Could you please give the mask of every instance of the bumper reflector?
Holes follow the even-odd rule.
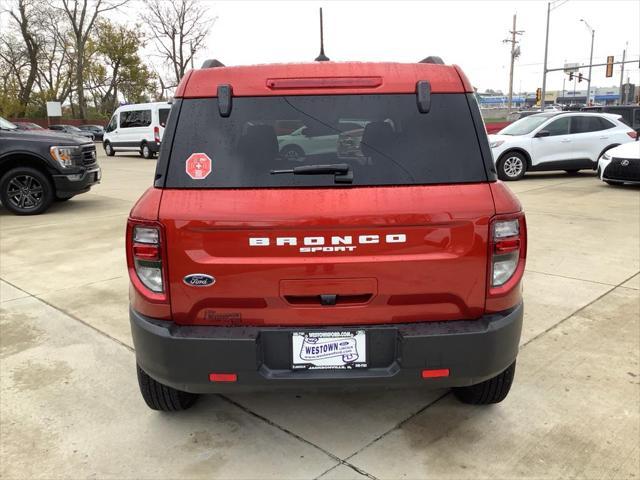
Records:
[[[424,379],[431,378],[448,377],[450,372],[449,369],[426,369],[422,370],[422,378]]]
[[[236,382],[237,380],[237,374],[233,373],[210,373],[209,376],[209,380],[212,382]]]

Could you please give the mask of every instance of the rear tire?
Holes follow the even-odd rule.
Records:
[[[185,410],[189,408],[196,402],[199,395],[181,391],[165,385],[153,379],[137,365],[137,374],[139,387],[143,398],[148,406],[154,410],[170,412]]]
[[[51,205],[54,199],[54,191],[53,186],[47,175],[41,171],[37,169],[29,167],[17,167],[8,171],[0,180],[0,201],[5,208],[16,215],[36,215],[45,212]]]
[[[525,175],[527,163],[526,158],[521,153],[515,152],[508,152],[503,155],[497,163],[497,170],[499,178],[504,181],[514,181],[522,179]]]
[[[140,150],[140,154],[143,158],[147,159],[151,159],[154,155],[149,146],[145,141],[141,145]]]
[[[477,405],[484,405],[498,403],[504,400],[509,393],[513,380],[515,372],[516,363],[515,361],[504,371],[496,376],[478,384],[464,387],[457,387],[452,390],[454,394],[462,403]]]

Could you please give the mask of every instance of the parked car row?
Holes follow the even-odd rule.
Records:
[[[78,136],[86,137],[95,140],[102,141],[104,132],[104,128],[99,125],[88,124],[77,126],[65,124],[53,124],[55,125],[50,125],[48,129]],[[25,122],[20,121],[11,123],[20,130],[37,131],[47,130],[37,124],[32,122]]]
[[[65,124],[52,125],[48,130],[29,122],[11,123],[1,118],[0,173],[0,202],[15,214],[31,214],[44,212],[54,199],[65,200],[85,191],[100,180],[100,170],[97,165],[93,140],[102,140],[106,154],[111,157],[118,151],[139,151],[144,158],[153,158],[158,152],[171,107],[167,102],[129,105],[116,109],[105,131],[98,125],[84,125],[77,127]],[[599,178],[610,184],[640,183],[640,144],[637,132],[627,124],[629,119],[613,113],[548,111],[524,116],[488,138],[499,179],[509,181],[522,179],[527,172],[563,170],[571,174],[583,169],[597,170]],[[371,121],[355,118],[337,119],[334,127],[323,125],[308,125],[301,121],[280,121],[271,126],[250,123],[251,130],[268,127],[276,132],[278,156],[284,162],[299,163],[311,158],[333,155],[341,161],[367,164],[372,141],[402,135],[401,128],[388,119],[377,123],[377,137],[363,138]],[[26,161],[16,163],[15,149],[22,149],[27,155]],[[18,166],[38,171],[42,176],[24,171]],[[42,145],[49,146],[51,152],[42,154]],[[70,171],[72,167],[79,167],[82,172]]]
[[[638,133],[624,122],[620,115],[608,113],[566,112],[554,111],[534,114],[516,121],[494,135],[489,135],[489,140],[499,178],[506,181],[521,180],[527,171],[548,171],[563,170],[569,173],[574,173],[582,169],[596,170],[601,157],[616,146],[634,142],[639,149],[640,145],[637,141]]]

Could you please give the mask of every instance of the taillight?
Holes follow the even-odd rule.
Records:
[[[638,133],[635,131],[630,131],[626,133],[629,136],[633,139],[637,139],[638,137]]]
[[[503,220],[494,222],[493,227],[493,235],[494,249],[492,253],[492,270],[491,287],[497,287],[504,285],[514,274],[519,260],[519,247],[520,243],[519,238],[519,222],[517,218],[512,220]]]
[[[127,241],[127,256],[131,279],[136,289],[149,298],[156,301],[166,300],[165,291],[165,284],[166,280],[165,267],[163,260],[163,234],[161,225],[153,222],[140,222],[129,219]]]
[[[490,248],[490,271],[489,280],[490,284],[489,295],[501,295],[512,289],[521,278],[523,273],[526,254],[526,227],[524,215],[521,213],[516,215],[506,216],[499,216],[492,221],[490,232],[491,237]]]
[[[160,143],[161,139],[160,138],[160,131],[158,126],[155,126],[154,129],[154,138],[155,142]]]

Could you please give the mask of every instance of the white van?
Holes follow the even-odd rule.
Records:
[[[103,138],[103,146],[107,156],[112,156],[118,151],[138,151],[143,158],[153,158],[159,151],[160,145],[171,107],[167,102],[150,103],[125,105],[117,108],[105,130]]]

